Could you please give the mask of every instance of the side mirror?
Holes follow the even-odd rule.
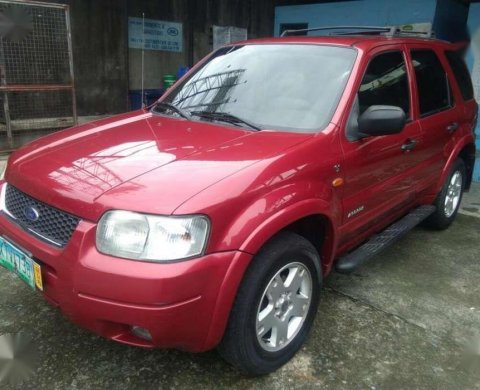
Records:
[[[402,108],[394,106],[380,105],[372,105],[358,118],[358,131],[363,136],[376,136],[396,134],[402,131],[406,122],[406,115]]]

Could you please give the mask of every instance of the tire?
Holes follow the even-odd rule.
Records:
[[[425,225],[439,230],[443,230],[448,228],[454,220],[458,212],[462,199],[466,181],[466,170],[465,165],[462,159],[457,159],[454,164],[443,186],[434,203],[437,209],[425,222]]]
[[[255,256],[245,274],[232,309],[226,331],[218,348],[220,355],[233,366],[250,375],[263,375],[273,372],[291,359],[306,340],[317,311],[322,278],[319,254],[310,242],[298,235],[290,232],[281,232],[269,241]],[[257,336],[257,329],[261,336]]]

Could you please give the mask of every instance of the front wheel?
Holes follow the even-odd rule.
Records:
[[[267,243],[254,258],[244,277],[230,315],[229,322],[223,339],[218,349],[223,358],[236,367],[251,375],[260,375],[272,372],[290,360],[300,348],[307,337],[315,316],[318,304],[321,276],[319,255],[311,243],[294,233],[282,232]]]
[[[463,195],[466,179],[466,171],[464,161],[458,158],[453,165],[452,169],[435,201],[436,211],[425,221],[426,225],[438,229],[444,229],[448,228],[455,218],[458,212]]]

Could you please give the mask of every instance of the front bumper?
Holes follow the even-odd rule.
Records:
[[[59,308],[71,321],[104,337],[128,344],[146,347],[174,348],[197,352],[212,349],[221,338],[228,315],[225,305],[231,303],[233,296],[226,297],[222,296],[226,279],[235,264],[249,262],[250,255],[235,251],[210,254],[193,260],[164,264],[141,262],[116,258],[99,253],[95,246],[95,224],[85,221],[81,221],[67,246],[61,249],[49,245],[26,232],[4,216],[0,214],[0,234],[32,254],[33,258],[41,265],[44,284],[43,294],[48,301]],[[132,333],[132,325],[147,329],[151,335],[151,340],[141,338]],[[227,286],[228,294],[232,295],[232,287]]]

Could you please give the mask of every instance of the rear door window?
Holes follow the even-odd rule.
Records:
[[[419,98],[420,115],[424,117],[447,109],[453,105],[451,92],[446,72],[435,52],[429,49],[411,50],[412,62],[415,71],[415,75]]]
[[[460,90],[463,98],[465,101],[473,99],[474,93],[470,73],[465,63],[461,57],[457,52],[453,51],[446,51],[445,54],[448,61],[451,67]]]

